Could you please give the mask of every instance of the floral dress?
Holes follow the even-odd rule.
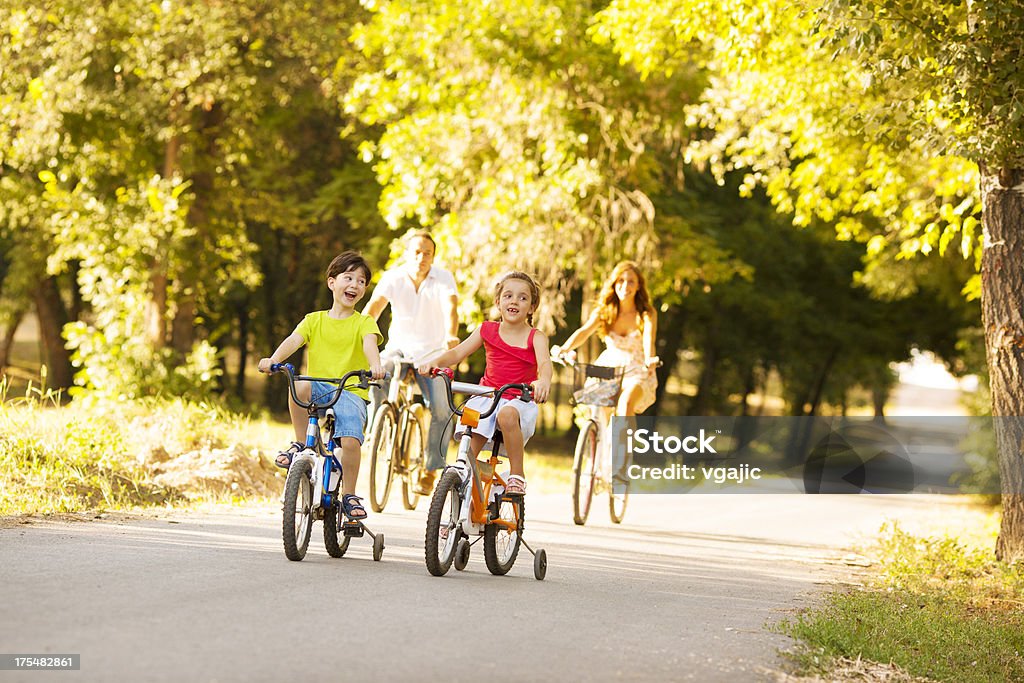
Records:
[[[647,373],[642,334],[639,328],[625,335],[609,332],[604,339],[606,347],[596,360],[594,364],[608,366],[626,366],[626,372],[623,382],[623,391],[633,385],[640,386],[641,392],[635,408],[636,413],[641,413],[654,403],[658,382],[654,372]]]

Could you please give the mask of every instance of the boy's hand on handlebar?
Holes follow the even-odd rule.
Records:
[[[369,367],[371,374],[371,378],[374,380],[380,380],[385,378],[386,371],[382,363],[379,362],[375,363],[370,363]]]
[[[550,390],[550,381],[539,379],[530,384],[533,388],[534,400],[538,403],[543,403],[547,400]]]
[[[428,376],[432,376],[433,372],[437,367],[430,364],[424,364],[416,367],[417,374]]]
[[[258,363],[258,372],[266,374],[270,374],[270,368],[272,364],[272,360],[268,357],[266,358],[261,358]]]

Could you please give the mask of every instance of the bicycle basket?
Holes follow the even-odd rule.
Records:
[[[615,406],[621,391],[622,380],[625,368],[578,363],[574,367],[574,390],[572,396],[572,404],[610,407]]]

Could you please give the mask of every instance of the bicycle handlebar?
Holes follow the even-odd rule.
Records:
[[[485,412],[481,413],[480,418],[484,419],[492,415],[497,408],[498,403],[505,393],[513,390],[521,392],[520,400],[528,402],[533,401],[533,388],[530,384],[520,383],[509,383],[488,392],[494,397],[490,408]],[[430,374],[431,377],[443,376],[446,387],[446,396],[448,400],[450,409],[457,415],[462,415],[462,410],[456,407],[454,403],[452,385],[455,372],[449,368],[433,368]]]
[[[301,407],[310,410],[330,406],[336,402],[342,391],[348,388],[347,384],[349,379],[357,376],[360,382],[351,388],[366,389],[370,386],[380,386],[375,383],[368,382],[372,377],[372,372],[368,370],[354,370],[347,373],[341,378],[328,378],[305,376],[295,374],[295,367],[290,363],[271,364],[269,372],[273,374],[280,371],[284,371],[288,380],[290,393],[294,402]],[[339,385],[327,395],[332,399],[322,404],[315,403],[312,399],[308,402],[304,402],[299,399],[296,392],[295,385],[296,380],[311,381],[317,381]],[[389,379],[389,375],[385,374],[384,380]]]

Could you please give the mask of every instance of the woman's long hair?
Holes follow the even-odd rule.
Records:
[[[639,326],[642,333],[646,316],[655,313],[646,285],[645,279],[636,263],[631,261],[622,261],[615,266],[612,272],[603,284],[597,298],[600,333],[602,337],[607,335],[618,316],[619,312],[620,301],[615,291],[615,283],[624,272],[631,270],[635,273],[638,279],[638,288],[634,299],[636,308],[640,316]]]

